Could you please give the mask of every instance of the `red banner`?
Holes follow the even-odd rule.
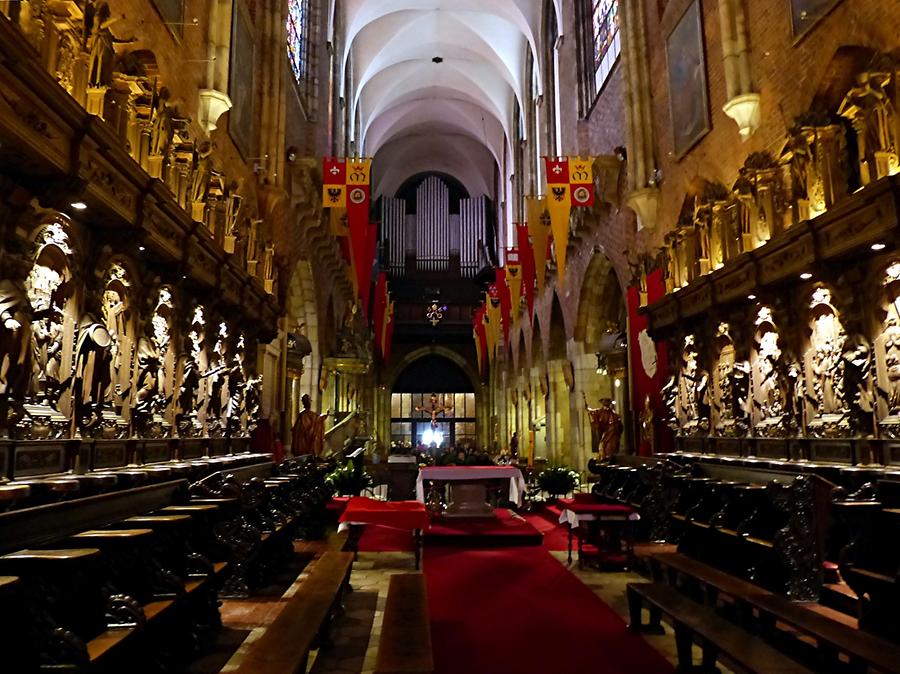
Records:
[[[533,318],[535,273],[535,267],[534,256],[529,238],[528,224],[517,224],[516,227],[521,267],[521,273],[523,292],[526,298],[530,322]]]
[[[367,234],[365,253],[363,260],[363,267],[357,271],[358,284],[363,313],[367,319],[369,315],[369,308],[371,292],[372,274],[372,269],[375,258],[377,243],[378,223],[369,223]]]
[[[487,340],[486,329],[484,319],[486,311],[485,305],[482,303],[475,311],[473,317],[473,337],[475,341],[476,352],[479,374],[480,375],[484,374],[487,358]]]
[[[384,323],[387,306],[387,276],[385,272],[379,272],[375,284],[375,298],[372,324],[376,349],[379,354],[383,355],[383,343]]]
[[[632,399],[631,404],[634,416],[638,421],[645,413],[645,401],[649,400],[649,406],[653,416],[653,437],[655,446],[651,447],[649,441],[637,432],[638,450],[641,455],[648,455],[654,452],[669,451],[672,445],[671,433],[662,421],[664,414],[661,390],[668,376],[668,356],[666,343],[655,343],[647,332],[648,321],[646,315],[639,313],[640,299],[640,288],[636,284],[627,288],[627,300],[629,316],[629,340],[631,361],[631,384]],[[665,283],[661,270],[656,270],[647,276],[648,302],[653,302],[663,297],[665,293]]]
[[[347,214],[352,264],[356,280],[356,286],[358,297],[362,300],[363,296],[368,293],[370,270],[366,268],[365,262],[368,246],[369,214],[369,185],[356,185],[348,188],[347,199]]]
[[[504,341],[504,346],[508,348],[509,342],[509,331],[511,316],[511,299],[510,290],[506,282],[506,270],[502,266],[495,269],[495,284],[500,298],[501,318]]]

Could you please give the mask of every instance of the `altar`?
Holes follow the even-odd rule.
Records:
[[[448,517],[494,517],[493,509],[487,502],[487,480],[509,479],[508,500],[518,506],[522,506],[525,489],[525,482],[521,470],[514,466],[429,466],[420,468],[416,483],[416,499],[424,504],[426,496],[424,483],[428,481],[435,482],[449,482],[450,496],[448,507],[444,515]]]

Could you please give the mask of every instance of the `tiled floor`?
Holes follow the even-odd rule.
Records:
[[[351,580],[353,591],[345,599],[346,613],[337,623],[331,648],[313,653],[308,670],[309,674],[373,674],[384,606],[390,575],[409,572],[414,569],[413,554],[406,552],[360,553],[354,565]],[[241,648],[234,649],[241,635],[248,634],[245,644],[251,643],[278,614],[282,605],[282,598],[270,596],[246,600],[226,600],[222,607],[226,638],[218,653],[207,655],[203,661],[205,667],[191,667],[191,674],[213,674],[219,670],[224,674],[235,669],[241,658]],[[632,572],[601,572],[590,568],[579,569],[575,563],[570,570],[627,622],[628,614],[624,588],[628,582],[644,580],[642,576]],[[664,635],[646,635],[646,640],[672,663],[676,663],[675,643],[670,630]],[[223,662],[221,651],[229,648],[232,656],[221,670],[210,668],[217,662]],[[293,594],[298,584],[304,581],[307,573],[301,573],[285,592],[285,597]],[[553,556],[562,564],[566,564],[566,552],[552,552]],[[723,674],[730,671],[720,666]],[[316,551],[307,547],[306,552]]]

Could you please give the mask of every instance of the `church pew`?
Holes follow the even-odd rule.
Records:
[[[23,621],[26,632],[19,658],[30,658],[36,655],[42,664],[64,666],[76,671],[114,671],[112,662],[127,642],[133,643],[137,633],[136,626],[144,619],[131,600],[114,595],[107,599],[104,594],[99,550],[95,548],[58,550],[24,550],[0,557],[0,573],[13,573],[19,577],[22,584],[21,600],[26,612]],[[12,610],[12,606],[4,606],[2,612]]]
[[[14,507],[20,502],[28,498],[31,492],[30,486],[23,484],[0,484],[0,512],[4,512]]]
[[[273,622],[259,638],[246,646],[239,665],[233,670],[233,674],[305,674],[310,650],[314,648],[328,646],[330,641],[329,633],[332,621],[342,610],[342,598],[350,576],[353,553],[328,551],[312,564],[309,574]]]
[[[120,657],[133,657],[135,653],[152,653],[157,660],[172,663],[184,659],[199,631],[208,626],[217,627],[219,620],[213,576],[224,569],[225,562],[214,562],[211,575],[202,564],[198,567],[193,552],[199,545],[197,531],[210,532],[192,521],[221,513],[227,517],[229,504],[236,503],[236,512],[241,512],[239,499],[223,499],[224,503],[208,504],[171,504],[184,498],[184,492],[159,485],[132,490],[141,506],[135,509],[143,514],[131,515],[130,502],[121,500],[130,492],[117,493],[116,503],[110,504],[109,494],[86,500],[86,519],[112,528],[76,533],[71,539],[91,539],[76,544],[80,546],[89,545],[100,550],[101,560],[99,575],[111,592],[122,593],[126,590],[142,598],[135,606],[143,613],[141,628],[134,637],[120,631],[98,636],[99,641],[88,640],[86,647],[89,656],[81,664],[92,670],[102,668],[99,660],[91,664],[92,658],[121,664]],[[129,559],[124,552],[129,546],[132,553],[145,552],[147,561],[161,559],[180,573],[173,573],[158,564],[152,574],[154,580],[168,576],[170,581],[167,587],[147,589],[147,577],[133,557]],[[302,478],[286,476],[270,484],[282,493]],[[46,515],[42,511],[48,508],[54,512],[67,503],[31,509],[30,514]],[[118,513],[130,516],[116,522],[103,521]],[[131,538],[131,546],[116,545],[124,538]],[[146,513],[146,504],[159,506],[154,512]],[[65,541],[58,540],[47,547],[60,547]],[[289,516],[275,527],[283,529]],[[117,671],[118,665],[107,665],[109,671]],[[16,513],[21,519],[29,510]],[[273,490],[263,488],[260,493]],[[151,666],[147,671],[158,671]]]
[[[896,608],[900,599],[900,509],[888,507],[881,501],[836,502],[835,509],[848,535],[846,544],[841,553],[841,575],[857,596],[857,613],[861,627],[900,643],[900,619],[897,615]],[[893,499],[893,485],[888,485],[882,490],[887,498]]]
[[[30,640],[21,610],[12,610],[12,607],[23,607],[26,601],[21,580],[15,576],[0,576],[0,607],[10,607],[5,610],[0,610],[0,653],[3,653],[4,667],[8,667],[10,671],[25,673],[35,671],[39,665],[37,652],[21,647]]]
[[[692,600],[668,585],[645,583],[629,583],[626,588],[631,618],[629,628],[636,632],[642,629],[641,614],[642,606],[652,607],[671,621],[674,628],[679,667],[679,671],[695,671],[692,648],[696,642],[702,647],[703,655],[702,671],[715,671],[715,662],[721,658],[730,666],[752,674],[810,674],[814,671],[796,662],[750,633],[721,619],[714,609]]]
[[[421,574],[394,574],[390,579],[379,640],[375,674],[432,674],[434,667],[425,577]]]
[[[724,599],[733,608],[732,615],[744,626],[771,638],[775,635],[777,625],[787,626],[790,630],[810,637],[817,645],[817,662],[822,671],[836,671],[840,669],[838,654],[844,654],[850,659],[853,671],[862,672],[871,666],[881,672],[900,672],[900,647],[862,631],[848,619],[842,622],[818,612],[809,606],[790,600],[678,553],[662,553],[653,556],[652,562],[656,570],[655,578],[715,608]]]

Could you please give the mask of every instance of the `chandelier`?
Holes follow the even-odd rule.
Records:
[[[447,305],[441,305],[437,300],[433,300],[426,309],[426,318],[428,319],[432,326],[437,326],[440,321],[442,320],[447,309]]]

